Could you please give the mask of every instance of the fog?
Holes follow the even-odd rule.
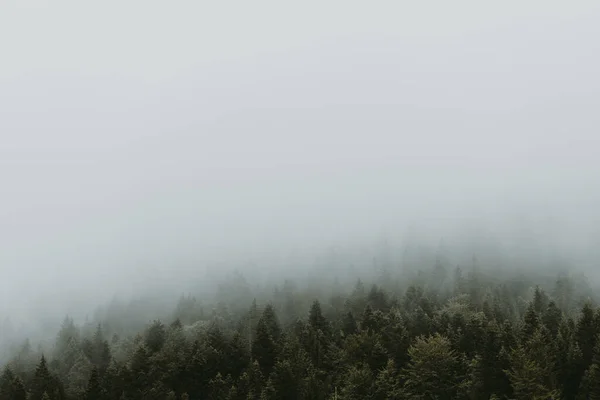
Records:
[[[227,268],[238,268],[247,276],[291,273],[330,247],[373,250],[385,237],[399,253],[410,237],[435,245],[442,240],[472,255],[476,240],[490,240],[509,253],[535,257],[552,253],[592,276],[600,255],[600,160],[600,77],[600,7],[593,2],[504,2],[494,5],[471,2],[421,2],[417,4],[306,1],[294,6],[273,2],[138,2],[4,1],[0,13],[0,314],[23,320],[42,314],[86,313],[118,294],[128,296],[153,290],[178,296]]]

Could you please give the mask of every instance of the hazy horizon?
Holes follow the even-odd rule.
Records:
[[[552,248],[590,273],[600,253],[600,190],[599,77],[600,6],[592,2],[556,3],[515,1],[483,5],[474,1],[420,3],[416,5],[306,2],[288,7],[276,2],[233,3],[231,10],[217,2],[145,2],[5,1],[0,8],[0,268],[1,316],[34,313],[42,306],[61,315],[66,304],[95,305],[117,294],[160,288],[175,294],[185,291],[186,277],[200,276],[219,262],[236,266],[263,259],[280,260],[299,248],[316,255],[321,248],[348,243],[369,245],[387,234],[399,247],[409,226],[420,226],[432,243],[460,238],[482,228],[510,253],[522,238],[535,238],[541,249]]]

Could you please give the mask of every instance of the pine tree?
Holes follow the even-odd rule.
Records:
[[[427,336],[434,332],[432,319],[430,317],[421,306],[417,306],[417,307],[410,317],[409,323],[410,331],[410,335],[414,337],[423,336]]]
[[[371,306],[367,305],[364,310],[362,316],[361,326],[361,330],[371,332],[376,332],[378,327],[377,328],[377,323],[374,316],[374,313]]]
[[[228,365],[227,373],[231,374],[233,378],[237,379],[248,365],[249,363],[248,344],[240,333],[236,332],[233,336],[229,344],[229,349],[227,367]]]
[[[102,387],[105,389],[104,394],[107,399],[118,399],[125,390],[127,370],[122,364],[113,360],[102,376]],[[175,369],[171,372],[175,375],[174,380],[178,379],[177,372]]]
[[[577,398],[584,400],[600,400],[600,366],[596,364],[592,364],[589,368],[585,373],[581,381]]]
[[[145,339],[145,346],[149,349],[151,353],[155,353],[159,351],[165,343],[166,339],[166,330],[164,324],[158,320],[155,320],[150,326],[147,331]]]
[[[44,394],[52,393],[54,388],[53,381],[52,377],[48,369],[47,364],[45,357],[42,355],[40,362],[36,368],[35,373],[33,380],[31,394],[31,400],[42,400]]]
[[[264,324],[267,328],[268,333],[269,333],[275,342],[278,342],[281,336],[281,328],[277,316],[273,307],[271,304],[268,304],[263,311],[263,312],[259,321],[263,321]],[[258,330],[258,324],[257,327]]]
[[[546,310],[549,301],[547,296],[542,289],[541,290],[539,286],[536,286],[534,293],[533,302],[533,307],[536,313],[541,314]]]
[[[506,372],[510,380],[515,396],[517,400],[534,399],[551,399],[558,398],[560,393],[557,387],[558,383],[556,379],[554,357],[556,351],[552,346],[553,343],[548,341],[548,337],[539,328],[525,346],[523,343],[512,351],[510,361],[511,361],[510,368]]]
[[[83,340],[82,348],[85,354],[92,364],[96,366],[102,372],[107,368],[110,362],[111,358],[110,348],[108,342],[105,338],[104,331],[101,324],[98,324],[95,332],[91,340],[87,338]],[[73,355],[73,359],[75,359],[76,355]]]
[[[208,345],[220,352],[226,351],[227,347],[227,340],[224,333],[220,327],[217,323],[213,322],[208,329],[206,333],[206,337]]]
[[[145,390],[151,387],[150,372],[150,356],[148,351],[144,345],[140,345],[135,351],[130,361],[130,372],[133,383],[130,383],[130,387],[135,390]]]
[[[408,351],[410,361],[400,374],[404,380],[404,392],[411,398],[438,399],[450,399],[455,398],[459,387],[465,378],[464,369],[458,356],[452,349],[450,341],[445,337],[438,334],[427,337],[418,337]]]
[[[396,368],[402,368],[408,360],[408,349],[411,343],[411,340],[403,319],[395,312],[389,315],[387,322],[381,333],[380,341],[389,356],[393,359]]]
[[[263,387],[263,375],[261,372],[261,368],[258,362],[254,361],[242,375],[239,380],[237,391],[241,398],[255,398],[258,400]]]
[[[177,396],[175,392],[173,391],[169,391],[166,396],[165,399],[166,400],[177,400]]]
[[[260,400],[276,400],[278,399],[277,395],[276,390],[271,379],[268,379],[268,380],[264,388],[263,388],[260,396]]]
[[[12,400],[27,400],[28,395],[23,382],[20,377],[18,377],[14,379],[13,384],[13,393],[11,399]]]
[[[555,298],[558,306],[562,311],[568,313],[571,311],[571,307],[573,300],[573,283],[570,278],[566,277],[559,277],[556,282],[555,285],[553,297]]]
[[[67,386],[67,391],[71,397],[82,397],[86,389],[90,375],[93,369],[93,365],[84,353],[80,349],[78,356],[66,376]]]
[[[482,388],[485,395],[490,395],[494,393],[501,395],[509,396],[511,391],[510,382],[503,370],[510,367],[508,355],[503,352],[502,334],[498,325],[494,323],[489,324],[484,333],[484,345],[480,355],[479,369]]]
[[[462,269],[458,266],[457,266],[454,271],[453,283],[454,285],[454,296],[465,293],[466,282],[463,276]]]
[[[15,376],[11,369],[7,366],[4,370],[0,379],[0,400],[11,400],[14,395],[14,384]]]
[[[232,384],[230,377],[227,379],[223,379],[222,375],[219,372],[209,383],[209,400],[219,400],[227,398],[229,392],[231,388]]]
[[[369,304],[376,310],[387,311],[388,307],[388,301],[386,293],[380,288],[375,285],[373,285],[367,297],[368,304]]]
[[[342,323],[342,330],[345,336],[354,334],[358,332],[358,326],[354,317],[354,316],[351,311],[349,311],[344,315]]]
[[[275,364],[277,356],[277,345],[273,337],[270,333],[269,324],[267,320],[263,318],[261,318],[258,324],[255,339],[252,346],[252,354],[254,359],[257,360],[261,368],[262,372],[266,375],[270,374],[272,369]]]
[[[600,400],[600,341],[597,337],[592,357],[592,363],[588,369],[585,372],[580,384],[579,389],[578,398],[594,400]]]
[[[91,373],[86,392],[85,396],[86,400],[102,400],[103,396],[102,397],[102,392],[98,370],[94,367]]]
[[[277,362],[271,375],[270,380],[276,393],[287,396],[287,398],[294,399],[299,395],[300,387],[300,383],[303,377],[303,375],[291,363],[289,359]]]
[[[79,338],[79,330],[75,325],[73,319],[67,316],[63,321],[59,332],[56,339],[55,346],[55,357],[61,357],[64,352],[66,351],[72,341],[78,342]]]
[[[385,368],[379,371],[375,381],[375,387],[374,400],[386,400],[399,399],[401,396],[401,391],[402,387],[399,380],[399,376],[396,370],[393,360],[389,360],[387,363]]]
[[[556,354],[554,358],[556,365],[556,373],[559,386],[565,399],[575,399],[580,385],[579,381],[583,370],[583,356],[576,340],[574,340],[572,329],[569,324],[564,321],[561,324],[555,341],[556,345]]]
[[[534,333],[538,328],[540,324],[539,318],[537,313],[536,313],[534,305],[530,304],[528,307],[524,317],[523,324],[521,331],[521,341],[524,343],[528,341],[532,337]]]
[[[374,390],[374,384],[373,375],[370,369],[367,365],[362,364],[360,365],[351,367],[344,378],[343,386],[341,389],[341,398],[349,400],[360,400],[372,398]]]
[[[321,306],[318,300],[315,300],[312,305],[310,309],[309,316],[309,324],[313,329],[322,331],[326,336],[330,334],[329,324],[327,320],[322,313]]]
[[[592,307],[589,303],[586,303],[581,310],[581,315],[577,323],[575,334],[577,342],[582,352],[583,356],[584,368],[586,368],[591,364],[597,337],[599,333],[594,311]]]
[[[544,325],[550,332],[554,338],[557,336],[558,332],[562,319],[562,313],[560,309],[559,309],[554,301],[550,301],[543,315],[542,320]]]

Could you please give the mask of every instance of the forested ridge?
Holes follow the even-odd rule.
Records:
[[[276,287],[253,289],[240,277],[222,287],[228,296],[209,302],[185,294],[171,313],[137,328],[135,309],[106,311],[100,320],[77,325],[69,316],[65,318],[52,346],[36,346],[27,341],[16,349],[0,376],[0,400],[125,399],[211,399],[218,400],[331,399],[600,399],[600,315],[590,289],[573,277],[562,275],[546,281],[531,273],[499,278],[474,268],[446,270],[438,265],[429,271],[402,278],[385,277],[368,282],[358,279],[353,287],[330,286],[327,290],[286,281]]]

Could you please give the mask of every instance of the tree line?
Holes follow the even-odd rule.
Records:
[[[0,400],[61,400],[158,399],[265,400],[288,399],[342,400],[445,399],[600,399],[600,313],[589,293],[580,291],[570,277],[560,276],[550,288],[536,285],[532,277],[515,276],[500,280],[474,269],[465,275],[458,267],[450,279],[439,264],[424,277],[420,272],[410,280],[388,280],[367,284],[360,280],[350,289],[336,288],[326,293],[308,288],[301,289],[288,282],[258,299],[243,301],[237,292],[234,302],[203,303],[191,296],[183,296],[169,320],[154,320],[138,332],[128,333],[107,317],[92,327],[79,325],[67,316],[52,346],[34,348],[28,340],[16,350],[0,376]]]

